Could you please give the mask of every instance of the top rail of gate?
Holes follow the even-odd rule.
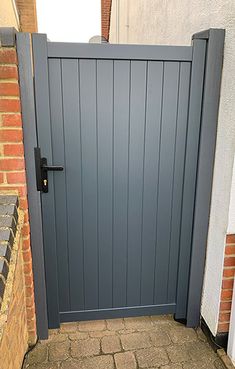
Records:
[[[89,59],[103,59],[132,60],[175,61],[192,61],[192,46],[175,46],[153,45],[142,45],[98,44],[74,43],[48,42],[48,58],[66,58]]]

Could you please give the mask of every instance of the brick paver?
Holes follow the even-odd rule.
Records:
[[[189,329],[174,321],[171,316],[142,317],[83,322],[62,324],[60,329],[50,331],[49,339],[38,343],[27,355],[23,368],[30,369],[148,369],[225,369],[224,364],[208,343],[206,338],[200,329]]]

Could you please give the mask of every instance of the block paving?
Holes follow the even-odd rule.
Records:
[[[27,355],[22,369],[147,369],[226,369],[218,355],[213,351],[206,338],[200,329],[195,330],[184,326],[174,321],[171,316],[153,316],[151,317],[143,317],[68,323],[62,324],[59,330],[50,330],[48,340],[40,341]]]

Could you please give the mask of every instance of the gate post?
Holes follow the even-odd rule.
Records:
[[[218,115],[223,55],[225,30],[221,29],[210,29],[193,35],[193,40],[206,40],[207,44],[207,50],[202,113],[201,120],[201,126],[197,177],[196,196],[194,210],[194,219],[192,241],[191,262],[189,286],[188,296],[187,319],[187,327],[193,327],[198,326],[200,319],[200,313],[201,299],[204,271],[207,239],[209,220],[213,172],[216,138]]]
[[[41,201],[40,194],[37,190],[36,185],[36,179],[34,157],[34,147],[37,147],[37,139],[35,113],[34,97],[33,76],[31,54],[30,37],[30,33],[17,33],[16,36],[17,51],[19,67],[19,72],[21,95],[21,99],[24,137],[25,157],[27,175],[28,195],[30,222],[30,227],[34,278],[35,298],[37,325],[37,332],[39,339],[44,339],[48,338],[48,330],[47,307],[46,296],[45,273],[44,264],[43,241],[42,228],[41,205]]]

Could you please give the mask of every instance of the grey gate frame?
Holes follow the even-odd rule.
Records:
[[[193,36],[193,47],[138,46],[104,45],[74,45],[55,43],[47,43],[46,35],[33,35],[33,41],[37,126],[32,125],[33,135],[29,136],[26,128],[35,117],[32,105],[34,98],[32,88],[28,94],[26,84],[32,77],[32,67],[29,55],[29,35],[17,34],[17,45],[19,60],[22,106],[24,125],[25,143],[29,149],[26,153],[26,165],[28,174],[30,218],[31,226],[36,300],[37,322],[39,336],[44,339],[47,335],[46,326],[47,319],[45,306],[48,305],[49,324],[54,327],[59,325],[60,321],[108,317],[162,313],[174,313],[177,319],[186,319],[188,326],[198,326],[200,310],[201,289],[202,285],[211,191],[219,98],[224,36],[224,31],[211,29]],[[44,156],[52,163],[51,139],[49,131],[50,127],[47,122],[51,120],[51,115],[49,103],[48,74],[48,58],[52,60],[51,71],[52,75],[57,67],[55,60],[62,57],[66,59],[74,58],[108,60],[124,60],[163,61],[171,63],[175,61],[182,62],[187,70],[187,64],[191,63],[189,106],[186,131],[187,136],[186,145],[186,155],[183,167],[178,167],[182,172],[184,180],[183,189],[179,187],[176,193],[180,196],[181,190],[183,199],[182,205],[177,203],[178,195],[172,200],[176,202],[171,218],[181,216],[180,233],[180,255],[174,254],[170,257],[177,256],[179,263],[174,265],[177,281],[175,302],[171,301],[167,304],[143,305],[138,310],[134,304],[125,309],[104,309],[93,311],[59,311],[59,296],[57,276],[56,238],[51,238],[51,232],[55,233],[55,224],[51,211],[54,207],[54,197],[39,197],[30,177],[35,179],[35,173],[32,163],[33,149],[37,132],[37,144],[41,146]],[[43,210],[45,270],[43,274],[44,263],[42,237],[34,237],[38,232],[36,225],[39,217],[38,211],[42,203]],[[177,90],[182,94],[176,99],[187,99],[187,81],[183,73]],[[53,191],[55,178],[51,177],[49,191]],[[176,113],[185,115],[185,112],[179,104]],[[47,302],[45,297],[45,274],[47,288]],[[170,132],[166,131],[160,133],[167,136]],[[28,111],[28,101],[32,110]],[[54,88],[53,96],[57,94]],[[135,286],[132,278],[131,285]],[[50,248],[46,247],[50,241]]]

